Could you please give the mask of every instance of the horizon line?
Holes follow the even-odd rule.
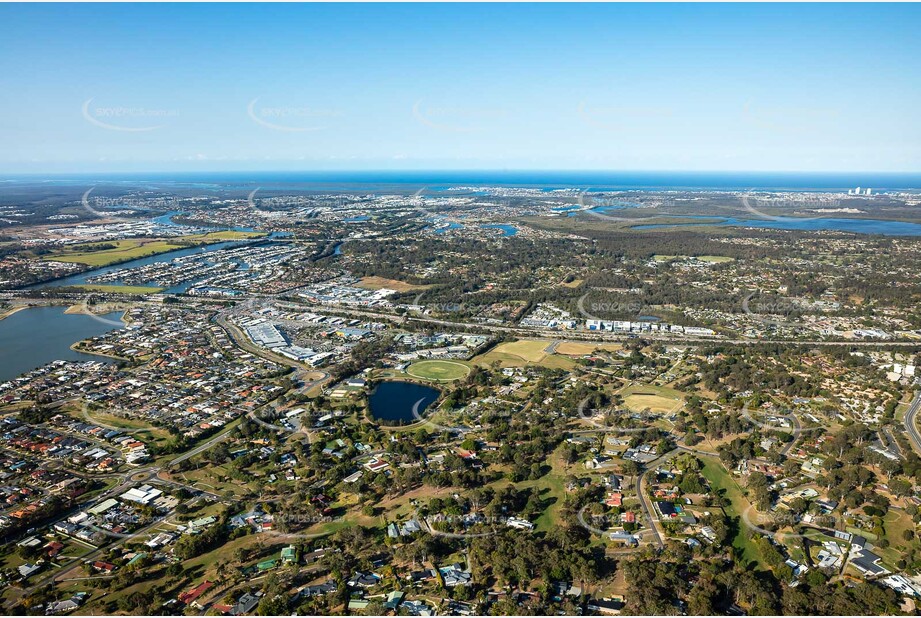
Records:
[[[31,171],[13,172],[0,170],[0,177],[19,176],[83,176],[103,174],[124,175],[135,174],[257,174],[261,173],[348,174],[374,173],[381,174],[420,173],[491,173],[495,174],[514,173],[560,173],[564,174],[593,173],[618,174],[622,173],[641,174],[725,174],[729,175],[756,174],[781,174],[800,175],[823,174],[837,175],[862,174],[889,175],[921,175],[921,169],[914,171],[868,170],[801,170],[767,169],[728,170],[720,169],[646,169],[562,168],[385,168],[293,169],[277,168],[279,169],[171,170],[158,169],[138,170],[56,171]]]

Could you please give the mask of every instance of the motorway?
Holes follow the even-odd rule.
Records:
[[[921,347],[921,341],[816,341],[788,339],[728,339],[717,336],[711,337],[689,337],[672,333],[666,334],[647,333],[637,334],[616,334],[611,332],[589,331],[568,331],[452,321],[416,315],[399,316],[394,314],[362,310],[335,305],[335,306],[292,303],[291,301],[275,303],[279,306],[303,310],[316,310],[361,317],[401,322],[412,321],[454,328],[468,329],[472,328],[517,336],[521,338],[555,339],[564,342],[607,341],[618,342],[640,339],[668,342],[675,345],[709,343],[713,344],[722,343],[751,345],[764,344],[782,344],[808,346],[846,346],[869,347],[889,346],[906,347]]]

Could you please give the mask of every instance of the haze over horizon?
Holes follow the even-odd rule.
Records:
[[[917,5],[466,5],[411,5],[239,5],[215,7],[159,5],[0,6],[0,81],[7,96],[0,103],[0,174],[277,171],[475,170],[770,171],[801,172],[916,172],[921,169],[921,124],[916,102],[921,96]]]

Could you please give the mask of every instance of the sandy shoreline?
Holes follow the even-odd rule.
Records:
[[[6,310],[0,314],[0,321],[20,311],[31,307],[28,305],[17,305]]]

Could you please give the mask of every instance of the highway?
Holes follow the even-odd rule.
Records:
[[[503,333],[526,339],[555,339],[561,342],[609,341],[618,342],[636,339],[644,339],[652,341],[663,341],[673,344],[725,343],[750,345],[765,344],[783,344],[803,346],[846,346],[869,347],[891,346],[902,347],[921,347],[921,341],[825,341],[785,339],[728,339],[719,336],[707,337],[690,337],[675,333],[616,334],[612,332],[588,331],[567,331],[455,321],[408,314],[403,316],[334,305],[301,304],[286,301],[275,303],[279,306],[306,311],[319,311],[399,322],[412,321],[454,328],[468,329],[473,328],[498,333]]]

